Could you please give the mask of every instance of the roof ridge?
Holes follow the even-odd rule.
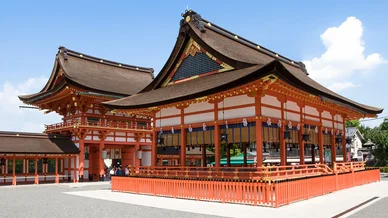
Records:
[[[154,70],[153,68],[150,68],[133,65],[126,64],[113,61],[101,58],[96,57],[86,54],[69,49],[63,46],[59,46],[58,51],[59,49],[58,53],[60,53],[64,55],[65,60],[67,60],[67,55],[73,56],[74,57],[81,58],[87,60],[93,61],[97,63],[103,64],[111,66],[118,67],[126,69],[133,70],[140,72],[149,73],[153,76]]]
[[[288,58],[262,46],[247,39],[231,32],[231,31],[225,29],[211,22],[206,19],[202,18],[199,14],[192,10],[187,10],[183,13],[180,15],[185,18],[188,16],[195,16],[192,22],[196,22],[195,25],[200,31],[204,32],[204,27],[214,30],[218,33],[224,36],[234,40],[240,40],[240,43],[243,42],[242,45],[243,44],[256,50],[267,55],[272,56],[272,57],[290,65],[291,66],[297,67],[299,68],[308,75],[308,73],[305,66],[303,62],[299,61],[295,61],[289,58]],[[191,22],[190,18],[188,22]]]
[[[65,135],[57,134],[37,133],[29,132],[22,132],[4,131],[0,131],[0,136],[11,137],[22,137],[39,138],[48,138],[52,137],[59,138],[69,138]]]

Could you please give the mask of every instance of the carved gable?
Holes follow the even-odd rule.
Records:
[[[173,69],[166,80],[163,84],[163,86],[170,85],[204,76],[226,71],[234,69],[231,66],[221,61],[208,52],[192,39],[190,39],[183,53],[178,62]]]

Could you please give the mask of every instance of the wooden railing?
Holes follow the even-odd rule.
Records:
[[[304,177],[311,176],[332,174],[333,173],[332,169],[323,164],[307,164],[309,165],[289,166],[281,166],[257,167],[183,167],[170,167],[166,166],[154,167],[139,167],[129,166],[130,176],[144,177],[173,178],[185,178],[208,179],[223,179],[246,180],[273,180]]]
[[[208,178],[192,179],[183,177],[179,177],[174,179],[158,177],[154,178],[142,177],[124,177],[112,176],[112,191],[128,192],[138,194],[148,194],[156,196],[161,196],[177,198],[233,203],[277,207],[299,201],[322,195],[339,190],[359,185],[380,181],[380,174],[378,169],[373,170],[363,170],[340,174],[331,174],[304,178],[288,179],[273,181],[238,180],[230,179],[218,179]]]
[[[126,129],[147,130],[152,130],[152,129],[151,125],[147,125],[145,126],[141,125],[137,125],[135,122],[111,121],[105,122],[101,120],[97,122],[92,122],[88,121],[86,118],[80,120],[70,121],[59,123],[49,125],[45,125],[46,132],[47,131],[61,129],[65,128],[84,127],[96,127],[115,128]]]

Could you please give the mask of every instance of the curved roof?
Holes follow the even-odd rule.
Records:
[[[44,97],[44,95],[52,95],[55,87],[58,88],[58,84],[54,83],[59,74],[60,69],[63,73],[65,83],[73,85],[92,92],[109,94],[122,97],[136,94],[149,84],[153,79],[153,69],[123,64],[89,56],[63,47],[59,47],[59,51],[56,57],[54,68],[49,80],[44,88],[39,93],[28,95],[18,96],[23,101],[33,101],[38,97]]]
[[[13,154],[78,154],[79,150],[73,142],[68,136],[57,134],[32,133],[14,132],[0,132],[0,153]]]
[[[243,38],[207,21],[195,12],[188,11],[182,15],[184,18],[191,17],[181,21],[181,26],[176,44],[169,58],[159,74],[149,85],[138,94],[125,98],[104,103],[105,106],[111,109],[135,109],[159,105],[167,103],[179,102],[183,99],[187,99],[215,93],[221,91],[222,87],[226,85],[230,88],[234,88],[231,84],[240,85],[249,78],[253,81],[258,78],[253,76],[265,76],[264,69],[269,70],[277,69],[272,73],[276,74],[287,82],[300,89],[319,96],[325,100],[334,102],[363,112],[369,114],[380,114],[384,109],[365,105],[346,98],[332,91],[318,83],[309,77],[307,72],[303,63],[294,61]],[[219,59],[233,66],[237,70],[224,72],[205,77],[187,81],[183,83],[164,87],[162,85],[168,74],[175,65],[189,38],[193,39],[208,51]]]

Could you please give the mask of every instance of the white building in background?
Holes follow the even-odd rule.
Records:
[[[346,137],[351,139],[351,144],[347,144],[348,150],[350,147],[350,151],[352,160],[354,160],[363,161],[362,142],[364,139],[363,135],[360,132],[356,127],[347,127],[346,130]]]

